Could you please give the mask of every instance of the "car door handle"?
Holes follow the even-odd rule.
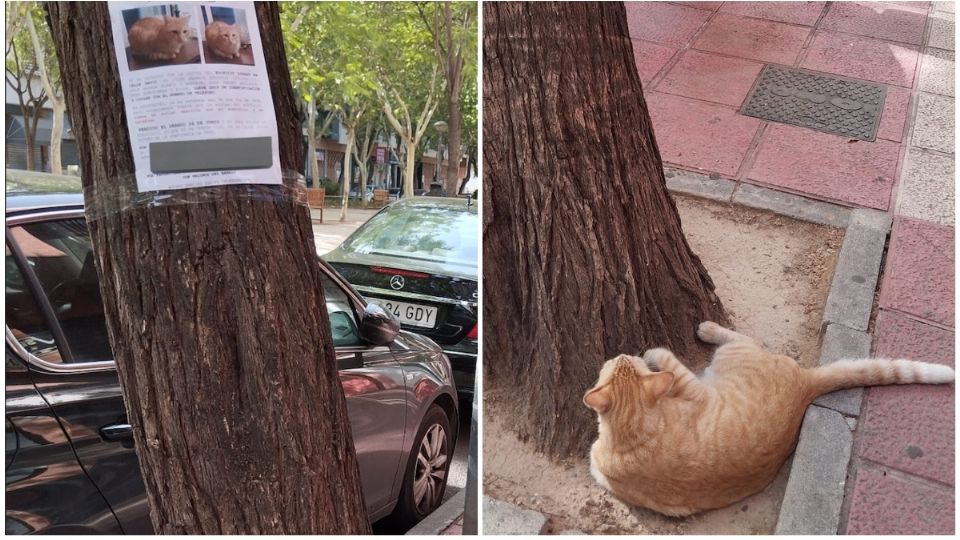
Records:
[[[104,440],[115,441],[132,438],[132,426],[129,424],[114,424],[112,425],[105,426],[100,429],[101,436]]]

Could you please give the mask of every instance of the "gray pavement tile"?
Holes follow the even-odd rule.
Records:
[[[918,101],[917,110],[911,145],[953,154],[954,150],[954,99],[933,94],[920,93]]]
[[[933,11],[941,11],[947,13],[953,13],[954,8],[956,5],[956,0],[951,0],[944,2],[933,2]]]
[[[926,46],[949,50],[955,50],[954,23],[954,14],[938,12],[935,12],[930,15],[930,29]]]
[[[938,12],[943,12],[954,13],[956,0],[951,0],[947,1],[938,1],[934,2],[934,10]]]
[[[920,91],[955,97],[955,84],[954,80],[955,74],[955,52],[931,48],[926,48],[922,56],[919,86]]]
[[[901,177],[902,186],[898,206],[898,214],[908,217],[921,219],[953,227],[955,219],[954,207],[955,203],[954,159],[911,148],[907,153]]]

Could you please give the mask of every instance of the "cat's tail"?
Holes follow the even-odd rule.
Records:
[[[814,397],[841,389],[854,387],[899,384],[939,384],[952,382],[955,378],[954,369],[944,365],[899,359],[892,360],[876,359],[866,359],[862,360],[840,360],[810,370],[812,386]]]

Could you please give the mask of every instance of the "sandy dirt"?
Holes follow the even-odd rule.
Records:
[[[762,340],[770,349],[794,356],[802,365],[814,365],[819,354],[821,317],[844,231],[737,206],[675,195],[686,235],[694,252],[698,254],[713,278],[718,293],[738,331]],[[588,473],[588,458],[555,463],[518,440],[508,426],[509,396],[489,387],[484,390],[483,462],[484,494],[550,515],[550,532],[579,531],[590,534],[772,534],[786,484],[788,465],[769,488],[733,506],[681,519],[669,518],[647,510],[629,507],[599,487]]]

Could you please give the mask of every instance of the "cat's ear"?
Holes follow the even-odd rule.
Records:
[[[584,395],[583,400],[584,404],[601,414],[606,412],[610,408],[611,402],[610,389],[608,384],[591,389]]]
[[[645,385],[646,389],[651,397],[654,401],[658,400],[669,392],[672,387],[675,380],[675,375],[671,372],[658,372],[644,377]]]

